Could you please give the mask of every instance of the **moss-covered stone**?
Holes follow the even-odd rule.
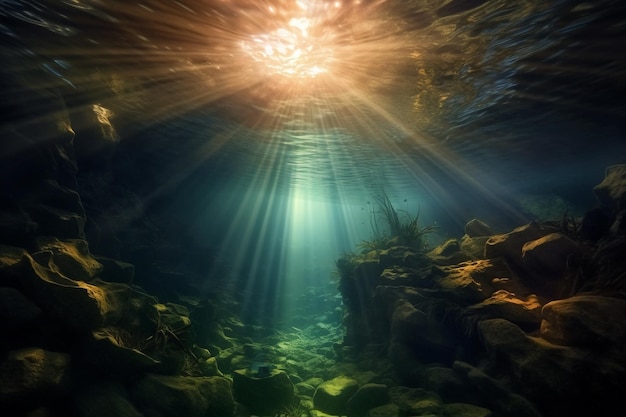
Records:
[[[52,263],[58,270],[56,271],[73,280],[89,281],[97,276],[102,271],[102,265],[92,257],[89,251],[87,241],[79,239],[66,239],[62,240],[52,237],[41,237],[37,239],[37,245],[40,251],[48,251],[52,253],[52,257],[50,267],[53,268]]]
[[[170,376],[149,374],[135,384],[131,391],[133,402],[140,411],[147,417],[231,417],[234,410],[234,402],[231,391],[231,382],[223,377],[200,377]]]
[[[348,400],[347,405],[348,415],[357,417],[366,415],[368,410],[385,404],[389,402],[389,396],[388,387],[383,384],[369,383],[360,387],[356,393]]]
[[[238,369],[233,372],[233,393],[236,400],[246,406],[251,412],[262,415],[273,414],[279,412],[286,407],[292,406],[297,400],[295,396],[294,388],[293,384],[285,372],[281,370],[272,370],[267,377],[257,377],[255,373],[248,369]]]
[[[317,387],[313,399],[315,408],[329,414],[340,415],[346,414],[348,400],[358,391],[358,384],[354,379],[344,376],[338,376],[330,380],[324,382]]]
[[[52,352],[40,348],[30,347],[9,352],[7,356],[0,364],[0,404],[13,404],[31,400],[40,395],[51,396],[67,389],[69,381],[70,356],[64,353]]]

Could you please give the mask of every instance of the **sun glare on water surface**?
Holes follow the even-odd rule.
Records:
[[[307,87],[315,86],[317,94],[329,95],[352,88],[361,89],[379,77],[384,78],[383,72],[377,67],[384,63],[387,69],[395,65],[392,61],[401,56],[405,57],[409,55],[407,46],[395,32],[394,26],[389,24],[380,6],[386,1],[369,2],[365,5],[360,1],[293,0],[266,3],[258,2],[256,10],[243,12],[239,28],[241,39],[238,43],[239,51],[234,54],[243,66],[251,68],[257,79],[263,81],[266,87],[274,88],[271,93],[282,98],[289,95],[291,99]],[[298,86],[298,91],[285,91]]]
[[[267,71],[288,77],[305,78],[311,78],[327,72],[333,60],[333,33],[325,33],[316,36],[312,32],[311,26],[315,24],[314,20],[308,17],[293,17],[286,27],[279,28],[270,33],[266,33],[253,36],[250,41],[243,41],[241,45],[244,50]]]

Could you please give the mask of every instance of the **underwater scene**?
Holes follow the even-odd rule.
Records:
[[[618,415],[626,385],[626,2],[611,0],[0,0],[0,416],[11,417],[544,417]]]

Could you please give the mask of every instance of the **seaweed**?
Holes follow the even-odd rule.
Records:
[[[364,240],[357,245],[363,251],[377,251],[387,249],[393,246],[407,246],[422,252],[426,249],[426,242],[425,237],[436,230],[435,226],[428,226],[422,227],[419,222],[420,216],[420,209],[413,215],[405,210],[398,210],[393,206],[386,192],[382,191],[374,197],[378,208],[372,212],[372,220],[371,220],[373,236],[370,240]],[[386,230],[382,230],[379,225],[378,218],[382,219],[387,226]],[[401,219],[400,213],[404,213],[404,219]]]
[[[420,253],[426,252],[427,248],[426,236],[437,229],[434,225],[422,227],[420,223],[420,209],[413,215],[406,210],[397,210],[393,205],[385,192],[381,192],[373,197],[378,206],[372,209],[370,222],[372,231],[372,238],[360,242],[356,245],[360,253],[356,254],[351,252],[342,254],[336,261],[336,267],[333,277],[339,278],[340,286],[352,277],[356,266],[360,263],[371,260],[375,262],[382,251],[397,246],[405,246],[413,249]]]

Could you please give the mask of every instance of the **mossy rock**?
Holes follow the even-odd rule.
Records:
[[[338,376],[319,385],[315,392],[313,399],[315,408],[326,413],[336,415],[345,415],[346,413],[348,400],[358,391],[358,383],[354,379],[344,376]]]
[[[133,404],[146,416],[171,417],[204,417],[208,416],[215,417],[232,417],[234,410],[234,401],[232,396],[230,380],[220,377],[200,377],[170,376],[149,374],[138,382],[132,389]]]
[[[258,377],[256,372],[246,369],[238,369],[233,372],[233,393],[236,400],[240,403],[244,405],[253,413],[261,415],[272,415],[281,411],[297,403],[297,398],[294,391],[294,386],[288,376],[284,371],[275,369],[270,371],[268,375],[263,377]]]

